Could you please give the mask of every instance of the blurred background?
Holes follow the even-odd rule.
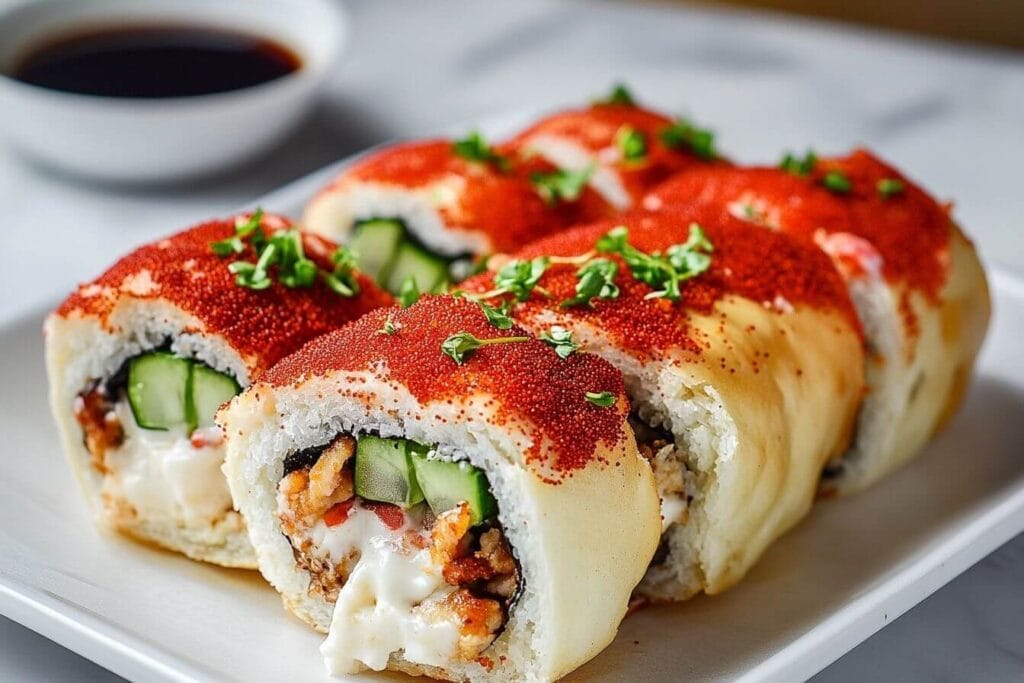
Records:
[[[704,0],[698,4],[747,6],[783,12],[798,16],[811,16],[943,38],[961,42],[975,42],[1024,49],[1024,3],[1013,0],[978,0],[967,2],[960,0],[891,0],[887,2],[851,2],[844,0]]]

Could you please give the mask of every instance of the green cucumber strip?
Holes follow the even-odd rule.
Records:
[[[221,373],[200,362],[192,362],[191,400],[188,406],[188,422],[193,428],[214,426],[214,417],[218,409],[242,390],[235,379],[227,374]]]
[[[475,526],[497,515],[497,504],[490,490],[486,475],[479,469],[466,462],[454,462],[428,458],[421,453],[413,453],[412,458],[417,480],[429,505],[436,515],[454,508],[462,502],[468,502],[471,515],[471,524]]]
[[[408,508],[423,501],[423,494],[414,475],[411,458],[414,451],[426,449],[413,442],[404,439],[375,437],[367,435],[360,438],[357,443],[354,478],[354,489],[356,494],[367,500],[386,502]]]
[[[448,278],[448,262],[409,242],[405,242],[399,248],[385,283],[385,288],[394,293],[399,292],[402,284],[408,276],[413,276],[420,292],[431,292]]]
[[[353,236],[347,246],[357,254],[359,268],[365,273],[376,279],[378,283],[386,282],[397,252],[405,238],[405,229],[402,223],[393,219],[371,219],[357,225]]]
[[[137,424],[143,429],[166,430],[189,422],[188,405],[191,388],[191,361],[177,357],[168,352],[159,351],[138,356],[130,361],[127,388],[128,401]]]

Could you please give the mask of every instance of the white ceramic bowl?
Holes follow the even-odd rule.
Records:
[[[338,58],[345,36],[346,20],[337,3],[328,0],[42,0],[0,11],[0,73],[7,72],[24,51],[48,36],[94,25],[182,23],[245,31],[273,38],[288,46],[300,57],[302,65],[297,71],[267,83],[225,93],[162,99],[115,98],[65,93],[25,84],[0,75],[0,131],[14,146],[43,163],[83,176],[114,182],[149,182],[177,180],[230,167],[265,150],[276,142],[310,109],[320,88]]]

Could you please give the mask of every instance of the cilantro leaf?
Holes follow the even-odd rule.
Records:
[[[578,200],[595,169],[594,163],[577,170],[561,169],[549,172],[536,172],[530,175],[530,180],[538,194],[549,204],[554,205],[561,201],[566,202],[572,202]]]
[[[716,158],[717,154],[715,147],[715,135],[712,130],[700,127],[685,118],[679,118],[659,133],[659,138],[665,146],[671,149],[688,149],[694,154],[702,159],[709,160]]]
[[[579,349],[579,344],[572,340],[572,333],[564,327],[556,325],[552,325],[549,331],[542,333],[539,337],[540,340],[552,346],[559,357],[565,359],[574,352]]]

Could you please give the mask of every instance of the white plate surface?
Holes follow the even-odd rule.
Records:
[[[569,678],[583,680],[795,680],[817,672],[1024,528],[1024,346],[1024,280],[1000,271],[991,273],[996,315],[966,407],[917,461],[862,496],[819,504],[811,516],[774,546],[740,586],[724,595],[641,612],[626,621],[613,645]],[[142,680],[284,680],[327,681],[317,649],[321,638],[284,612],[276,595],[255,573],[214,568],[96,531],[66,466],[47,409],[41,333],[42,312],[0,328],[0,436],[0,612],[124,676]],[[335,166],[296,182],[258,202],[267,209],[295,215],[312,192],[335,171]],[[499,122],[487,130],[510,129]]]

